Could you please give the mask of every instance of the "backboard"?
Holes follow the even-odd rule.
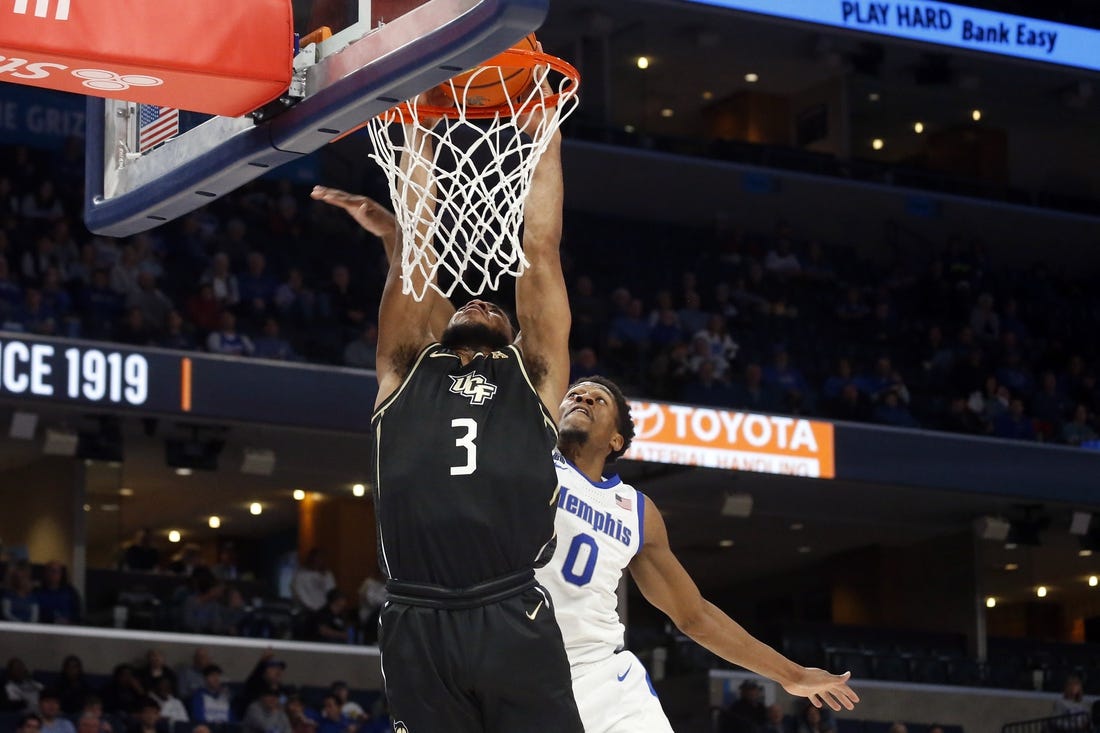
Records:
[[[174,219],[232,191],[275,167],[301,159],[389,108],[503,51],[542,23],[550,0],[295,0],[295,31],[304,37],[320,24],[331,27],[332,36],[297,50],[290,90],[276,102],[241,118],[211,117],[144,152],[138,152],[141,122],[154,114],[127,102],[88,97],[85,221],[91,231],[108,236],[128,236]]]

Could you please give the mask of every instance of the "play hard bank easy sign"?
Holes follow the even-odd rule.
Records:
[[[631,401],[631,410],[637,434],[625,458],[649,462],[822,478],[835,478],[834,426],[827,422],[658,402]]]

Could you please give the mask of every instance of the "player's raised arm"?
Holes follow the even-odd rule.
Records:
[[[571,324],[571,317],[559,252],[562,229],[563,188],[561,158],[561,135],[555,131],[534,172],[530,191],[525,204],[523,249],[531,267],[516,282],[516,311],[520,332],[517,342],[531,371],[541,376],[534,385],[551,414],[555,414],[568,386],[569,368],[568,336]],[[525,121],[525,128],[538,124],[540,115],[553,114],[553,110],[538,109]]]
[[[350,193],[334,188],[315,186],[311,194],[312,198],[343,209],[365,230],[378,237],[382,241],[387,263],[391,266],[397,255],[397,244],[400,238],[400,232],[394,215],[381,204],[366,196]],[[425,297],[432,300],[432,307],[429,325],[433,340],[438,339],[454,313],[454,307],[449,300],[433,289],[429,289]]]
[[[672,552],[663,519],[653,503],[645,496],[644,544],[629,566],[633,578],[648,601],[668,615],[680,630],[699,644],[720,657],[778,682],[790,694],[809,698],[813,705],[820,707],[824,704],[835,710],[852,709],[860,699],[848,685],[849,673],[835,675],[821,669],[802,667],[754,637],[721,610],[703,598],[694,582]]]

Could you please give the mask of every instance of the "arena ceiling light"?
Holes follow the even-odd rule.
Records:
[[[643,55],[638,57],[635,62],[638,69],[643,70],[648,69],[650,65],[650,61],[649,57]]]
[[[745,74],[744,78],[746,82],[751,83],[755,83],[759,81],[759,74],[752,72],[750,72]]]
[[[355,483],[352,488],[352,492],[355,497],[362,497],[365,495],[366,491],[365,485],[361,483]]]
[[[295,501],[303,501],[306,497],[306,492],[301,489],[296,489],[292,492],[292,496]]]

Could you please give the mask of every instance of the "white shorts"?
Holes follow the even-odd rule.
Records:
[[[574,668],[572,681],[575,699],[586,733],[674,733],[653,688],[647,672],[639,659],[629,651],[622,651],[604,660]]]

